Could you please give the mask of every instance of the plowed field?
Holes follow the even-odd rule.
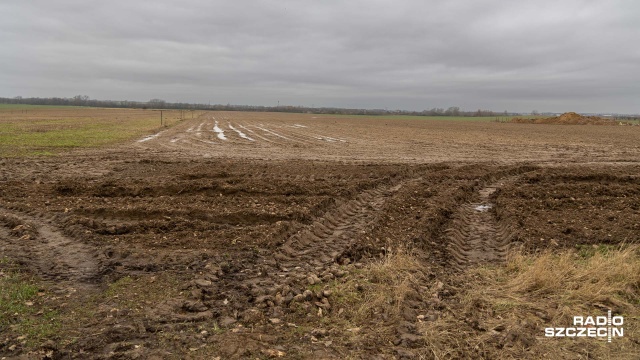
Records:
[[[317,114],[209,113],[115,147],[72,152],[53,157],[0,159],[0,260],[0,277],[16,268],[37,284],[39,294],[29,305],[41,310],[30,315],[7,314],[0,328],[0,356],[35,358],[239,358],[462,358],[553,357],[556,350],[573,359],[585,354],[570,345],[573,339],[545,339],[544,327],[563,326],[566,314],[555,308],[527,308],[499,328],[482,327],[483,316],[461,312],[461,297],[474,282],[469,269],[504,267],[512,253],[534,255],[544,251],[570,251],[640,243],[640,127],[587,127],[325,116]],[[640,350],[637,328],[628,317],[629,329],[608,348],[590,348],[596,339],[579,340],[596,357],[630,358]],[[494,333],[489,341],[434,344],[432,331],[441,321],[457,325],[460,336],[471,337]],[[44,312],[55,312],[54,334],[24,333],[25,321],[38,324]],[[604,306],[634,317],[639,313],[615,298],[586,308],[599,313]],[[621,300],[638,296],[638,282],[622,294]]]

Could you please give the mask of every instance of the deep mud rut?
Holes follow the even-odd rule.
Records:
[[[51,218],[47,219],[10,210],[0,207],[0,222],[9,228],[0,229],[3,240],[3,252],[15,260],[25,263],[43,279],[58,282],[64,282],[89,288],[95,281],[100,279],[104,261],[103,256],[92,247],[65,235],[54,225],[55,219]]]
[[[284,263],[307,263],[313,266],[321,266],[328,263],[339,261],[344,252],[358,237],[362,233],[367,231],[376,220],[376,214],[382,210],[386,199],[401,188],[403,184],[401,183],[394,186],[383,186],[358,194],[356,198],[341,205],[335,210],[327,213],[288,239],[282,247],[286,256],[281,259]]]
[[[100,151],[50,159],[3,160],[0,181],[0,256],[14,260],[48,287],[78,288],[76,295],[42,303],[59,310],[63,328],[51,344],[41,340],[29,349],[14,340],[23,334],[0,335],[0,355],[41,357],[50,352],[54,358],[346,358],[430,358],[419,324],[456,308],[447,302],[454,290],[446,282],[471,267],[503,262],[510,246],[533,250],[551,246],[572,246],[579,242],[600,243],[605,238],[638,242],[638,166],[623,162],[616,165],[592,163],[584,165],[518,163],[529,156],[500,159],[499,163],[458,162],[404,163],[407,153],[390,162],[375,151],[370,159],[346,162],[336,161],[369,151],[356,146],[358,138],[319,123],[234,118],[235,114],[213,114],[185,123],[149,139],[110,152]],[[399,247],[411,250],[423,262],[406,296],[396,305],[398,317],[390,317],[383,308],[372,318],[348,327],[330,322],[341,317],[343,299],[330,292],[339,284],[368,281],[365,269]],[[312,153],[327,148],[330,158],[309,160]],[[589,213],[589,230],[581,223]],[[302,150],[304,160],[292,160]],[[239,151],[232,155],[220,146]],[[357,285],[355,293],[367,290]]]
[[[452,258],[451,266],[462,271],[465,267],[496,263],[505,261],[509,246],[514,236],[513,230],[506,224],[499,224],[492,210],[495,204],[491,202],[491,197],[505,182],[500,181],[481,188],[471,201],[461,205],[453,216],[450,226],[445,231],[448,251]],[[513,182],[516,179],[509,179]]]

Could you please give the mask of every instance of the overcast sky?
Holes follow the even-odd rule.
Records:
[[[169,101],[225,104],[326,106],[418,110],[459,105],[464,110],[557,111],[640,113],[640,2],[636,0],[538,0],[534,1],[470,0],[427,1],[375,0],[265,0],[261,1],[161,0],[1,0],[0,9],[0,97],[70,97],[83,94],[95,99],[146,101],[155,97]]]

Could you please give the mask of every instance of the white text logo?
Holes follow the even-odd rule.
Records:
[[[545,337],[591,337],[606,338],[609,343],[613,337],[623,337],[624,333],[623,325],[625,319],[621,316],[612,316],[610,309],[607,316],[573,316],[573,327],[557,327],[545,328]]]

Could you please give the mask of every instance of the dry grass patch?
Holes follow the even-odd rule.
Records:
[[[545,252],[539,255],[512,254],[505,267],[484,267],[471,269],[460,281],[469,287],[459,289],[446,314],[435,322],[422,324],[431,358],[446,358],[470,355],[486,358],[539,358],[543,357],[571,359],[598,358],[636,359],[640,351],[638,320],[640,316],[640,246],[634,245],[585,254],[574,250],[566,250],[559,253]],[[544,329],[548,327],[569,327],[573,325],[573,316],[606,316],[608,308],[615,314],[624,316],[624,338],[614,338],[612,343],[607,343],[605,338],[544,338]]]
[[[360,344],[365,347],[376,343],[380,352],[393,352],[398,337],[397,326],[404,320],[407,301],[422,301],[422,294],[428,293],[427,275],[429,268],[410,252],[403,250],[387,254],[384,258],[362,266],[355,266],[351,265],[345,268],[349,271],[348,275],[331,283],[328,288],[331,292],[332,311],[324,316],[322,322],[327,329],[332,329],[342,334],[343,339],[351,344]]]
[[[386,256],[382,261],[373,263],[366,267],[363,273],[365,274],[366,288],[363,294],[363,300],[357,310],[357,314],[365,319],[375,314],[383,312],[391,317],[396,317],[400,316],[401,308],[406,298],[411,298],[415,296],[415,288],[420,284],[423,277],[424,265],[419,262],[419,260],[405,251],[402,250],[397,253]]]
[[[512,256],[505,271],[517,275],[509,280],[509,287],[516,293],[539,297],[547,297],[567,306],[600,302],[608,306],[624,311],[627,306],[640,305],[640,251],[638,246],[615,249],[607,248],[600,248],[592,254],[577,253],[572,251],[555,254],[551,252],[546,252],[536,258],[519,254]]]

